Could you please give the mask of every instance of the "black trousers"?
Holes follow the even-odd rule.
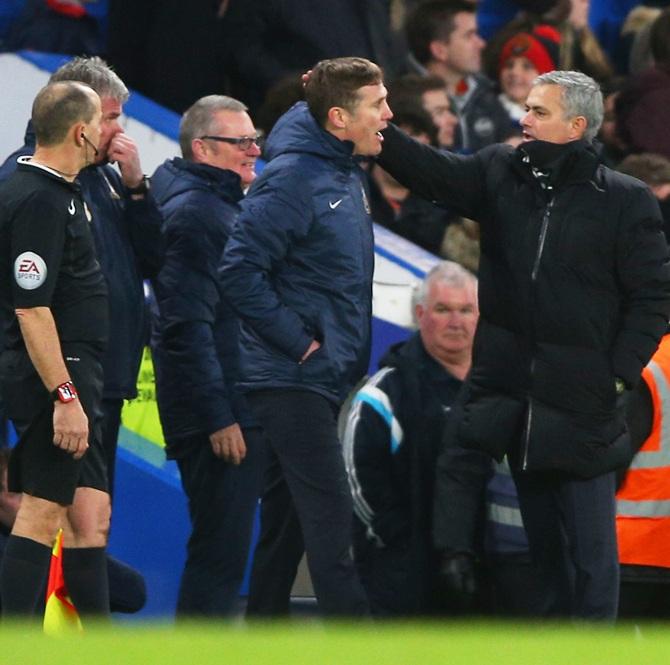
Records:
[[[249,551],[254,515],[261,488],[264,447],[259,429],[243,430],[247,451],[246,457],[238,467],[230,464],[213,455],[208,436],[200,435],[198,446],[189,447],[191,453],[177,460],[183,487],[187,497],[192,530],[187,545],[187,557],[180,585],[176,614],[183,617],[201,616],[220,617],[228,616],[235,611]]]
[[[249,616],[286,613],[296,570],[304,547],[312,581],[320,610],[328,616],[359,616],[369,614],[368,602],[356,574],[350,551],[353,508],[340,443],[337,436],[337,408],[331,401],[314,392],[294,390],[265,390],[248,394],[249,403],[266,436],[270,452],[270,460],[265,477],[261,513],[261,536],[254,555],[248,611]]]
[[[590,479],[579,479],[560,472],[520,472],[515,463],[511,468],[517,488],[522,516],[527,533],[532,557],[536,563],[545,592],[545,605],[542,609],[542,615],[570,617],[594,620],[614,620],[617,615],[619,584],[619,569],[615,522],[615,478],[613,472]]]
[[[483,577],[484,589],[484,611],[488,615],[504,619],[531,618],[542,616],[546,608],[546,594],[543,582],[536,565],[531,561],[530,554],[526,553],[505,553],[489,554],[486,558]]]

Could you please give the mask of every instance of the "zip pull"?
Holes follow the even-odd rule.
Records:
[[[536,255],[531,276],[532,281],[536,280],[539,269],[540,261],[543,253],[548,227],[549,219],[554,202],[554,197],[549,202],[545,210],[542,222]]]

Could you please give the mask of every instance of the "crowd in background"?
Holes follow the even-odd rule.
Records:
[[[600,136],[603,160],[616,168],[629,155],[652,154],[626,161],[621,168],[653,186],[668,218],[666,192],[670,154],[667,136],[668,61],[666,33],[658,34],[656,54],[650,44],[651,25],[667,2],[652,0],[642,3],[619,3],[598,26],[604,48],[588,23],[594,11],[589,0],[469,2],[477,10],[478,37],[452,45],[451,54],[426,53],[427,43],[446,29],[437,3],[408,0],[344,0],[337,5],[337,20],[333,20],[333,6],[324,2],[275,2],[263,0],[146,3],[128,1],[28,0],[9,4],[0,24],[0,44],[9,51],[22,48],[72,54],[103,54],[128,86],[181,113],[196,99],[213,91],[229,94],[247,104],[258,128],[267,135],[278,117],[303,95],[299,75],[321,59],[349,55],[364,56],[383,66],[397,123],[416,137],[449,150],[471,152],[497,140],[519,141],[525,96],[534,77],[552,69],[578,69],[595,78],[605,91],[606,117]],[[374,219],[435,254],[464,262],[471,269],[476,267],[477,229],[468,221],[415,199],[376,168],[371,171]]]

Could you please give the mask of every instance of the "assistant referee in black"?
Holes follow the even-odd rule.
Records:
[[[16,172],[0,188],[0,315],[5,326],[6,342],[0,361],[0,387],[3,401],[20,437],[9,462],[9,490],[22,493],[21,505],[0,568],[0,600],[3,616],[32,615],[40,602],[48,572],[51,548],[60,526],[64,531],[63,565],[66,585],[80,616],[109,614],[105,551],[110,514],[106,469],[100,439],[102,372],[100,360],[106,343],[108,322],[107,289],[95,253],[90,227],[90,216],[75,179],[80,170],[94,160],[100,135],[101,107],[97,93],[82,83],[60,82],[45,86],[34,100],[32,114],[37,143],[34,157],[22,158]]]

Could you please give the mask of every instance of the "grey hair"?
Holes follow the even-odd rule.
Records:
[[[212,126],[215,120],[214,113],[221,111],[245,112],[249,109],[245,104],[231,97],[222,95],[208,95],[197,100],[183,115],[180,123],[179,140],[182,156],[186,159],[192,159],[193,155],[191,144],[192,140],[212,133]]]
[[[430,287],[435,282],[440,282],[455,288],[465,288],[472,287],[476,294],[478,280],[476,276],[459,264],[452,261],[445,260],[438,263],[428,272],[418,288],[414,291],[412,299],[413,311],[418,304],[425,304]]]
[[[578,116],[583,116],[587,122],[587,126],[584,135],[584,139],[590,142],[595,138],[603,121],[604,113],[604,106],[602,93],[599,84],[592,78],[581,72],[573,71],[551,71],[539,76],[533,81],[532,86],[545,85],[556,85],[561,86],[562,90],[561,98],[565,120]]]
[[[126,102],[129,96],[129,91],[121,79],[104,60],[97,56],[91,57],[82,57],[78,56],[67,62],[52,74],[49,80],[50,83],[62,81],[79,81],[84,83],[94,90],[101,99],[110,98],[122,104]]]

